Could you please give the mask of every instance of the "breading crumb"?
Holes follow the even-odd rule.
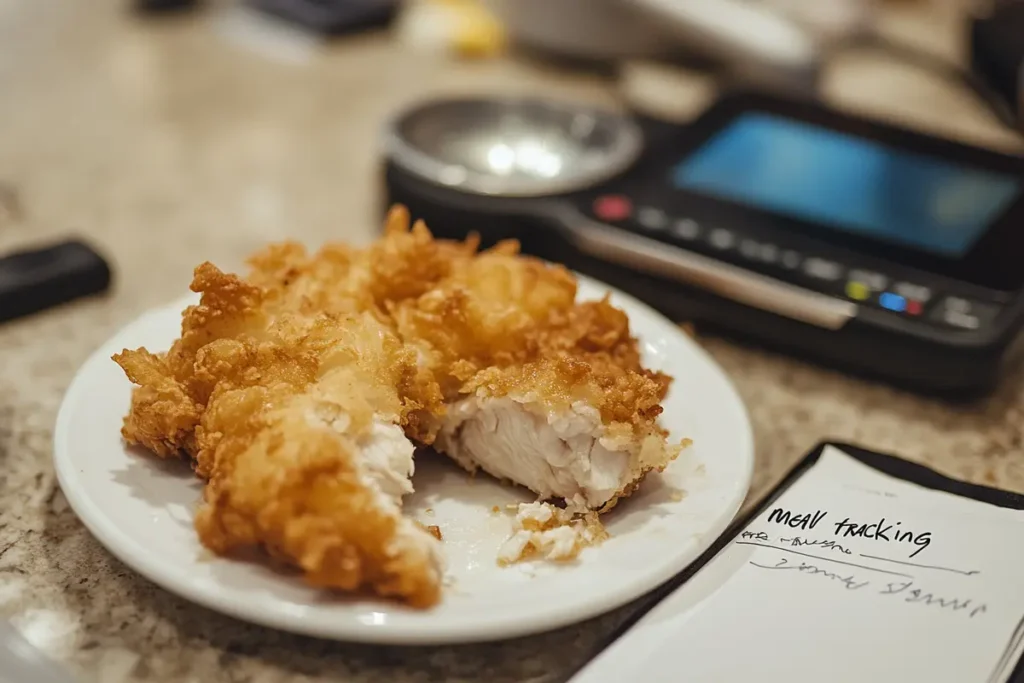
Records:
[[[520,503],[514,525],[514,531],[500,548],[498,561],[501,566],[535,558],[564,562],[574,560],[585,547],[598,544],[607,538],[607,534],[596,513],[574,514],[549,503]]]

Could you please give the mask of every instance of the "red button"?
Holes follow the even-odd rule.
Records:
[[[607,195],[596,198],[593,207],[595,215],[602,220],[607,221],[621,221],[627,219],[632,213],[632,203],[627,197],[620,195]]]
[[[908,300],[906,304],[906,312],[911,315],[920,315],[922,312],[922,306],[921,302],[914,300]]]

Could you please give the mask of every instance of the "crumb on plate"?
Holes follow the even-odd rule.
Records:
[[[512,534],[499,549],[498,564],[507,565],[530,559],[544,559],[562,562],[574,560],[585,547],[598,544],[606,538],[607,534],[596,513],[591,512],[576,514],[546,502],[520,503],[515,520]]]

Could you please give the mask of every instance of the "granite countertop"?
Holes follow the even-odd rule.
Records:
[[[551,93],[603,103],[614,99],[603,79],[510,60],[460,64],[410,54],[381,35],[356,36],[307,57],[293,45],[272,59],[225,40],[209,14],[140,22],[123,11],[127,0],[0,3],[0,186],[16,188],[21,212],[0,209],[0,251],[77,232],[94,242],[116,263],[116,284],[110,295],[0,326],[0,616],[10,618],[31,640],[89,681],[389,681],[558,681],[628,612],[628,608],[589,623],[516,642],[457,648],[406,649],[354,646],[311,640],[243,624],[182,601],[132,573],[98,545],[69,510],[51,469],[51,432],[59,400],[79,364],[114,331],[149,307],[177,298],[200,259],[235,267],[243,255],[267,240],[292,237],[314,245],[326,239],[371,240],[376,222],[374,137],[381,119],[402,104],[429,92],[472,89]],[[749,407],[756,433],[757,467],[752,496],[762,492],[813,444],[827,436],[892,451],[968,480],[1024,491],[1024,461],[1020,456],[1024,404],[1019,377],[1008,377],[999,393],[982,405],[957,408],[713,339],[701,340],[731,375]],[[1017,148],[1017,138],[994,125],[979,103],[909,66],[892,65],[878,55],[862,53],[843,58],[828,77],[827,96],[841,106],[892,116],[923,128],[1002,148]],[[906,38],[955,55],[954,25],[942,11],[916,10],[902,2],[886,25]]]

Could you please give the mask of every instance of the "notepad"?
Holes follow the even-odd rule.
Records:
[[[747,521],[732,530],[723,545],[705,564],[572,678],[571,683],[663,682],[898,683],[917,681],[960,683],[1006,683],[1024,650],[1024,511],[921,485],[867,465],[838,446],[826,445]],[[1014,507],[1024,507],[1019,497],[996,491]]]

